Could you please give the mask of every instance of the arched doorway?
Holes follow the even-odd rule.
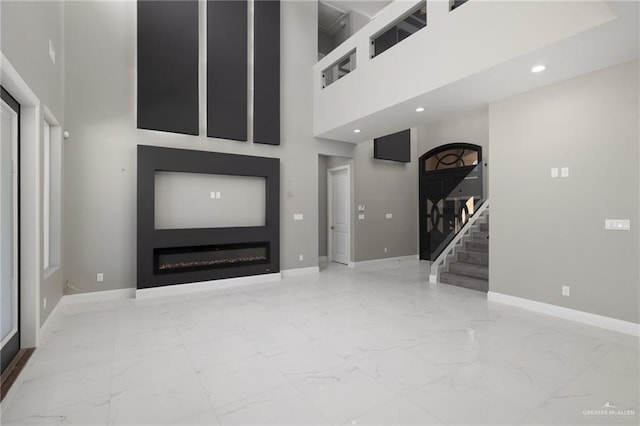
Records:
[[[420,251],[420,259],[429,260],[435,260],[473,214],[484,199],[483,195],[482,158],[482,146],[466,143],[451,143],[434,148],[420,157],[419,165],[420,169],[419,175]]]

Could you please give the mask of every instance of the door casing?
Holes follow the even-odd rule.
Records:
[[[334,184],[333,179],[334,175],[346,171],[346,188],[347,200],[346,204],[347,232],[347,247],[346,260],[345,264],[350,265],[351,263],[351,178],[350,165],[346,165],[333,168],[327,170],[327,217],[328,223],[327,230],[328,234],[327,236],[328,248],[327,253],[329,262],[337,261],[333,257],[333,244],[334,246],[332,229],[333,219],[333,196],[334,191],[333,186]]]

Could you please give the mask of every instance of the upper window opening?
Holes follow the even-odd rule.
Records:
[[[450,11],[452,11],[462,5],[468,1],[469,0],[450,0]]]
[[[356,69],[356,51],[355,49],[337,61],[322,72],[322,86],[323,88],[333,83]]]
[[[421,3],[409,12],[410,13],[397,21],[389,28],[375,36],[371,40],[372,49],[371,58],[375,57],[407,38],[427,25],[427,18],[426,1]]]

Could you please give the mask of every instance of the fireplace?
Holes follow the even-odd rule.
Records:
[[[267,264],[269,259],[269,243],[232,244],[228,244],[172,248],[159,248],[154,250],[154,273],[178,273],[191,270],[204,270],[214,268],[236,267],[254,264]]]
[[[279,272],[279,159],[157,147],[140,145],[138,149],[137,274],[137,289],[274,273]]]

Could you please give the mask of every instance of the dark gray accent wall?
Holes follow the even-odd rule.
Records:
[[[270,158],[138,145],[137,187],[138,191],[137,218],[137,289],[226,278],[280,272],[280,159]],[[155,171],[166,171],[245,176],[257,176],[266,178],[266,226],[205,228],[191,229],[155,229]],[[252,243],[265,242],[269,244],[269,259],[267,263],[224,268],[189,271],[171,274],[154,274],[154,250],[187,247]]]
[[[395,161],[400,162],[411,162],[411,141],[410,130],[408,129],[402,131],[374,139],[374,158],[378,159]]]
[[[198,2],[193,0],[182,1],[138,1],[137,8],[137,63],[138,75],[137,128],[197,135],[199,132],[199,115],[198,60],[199,56],[198,43]]]
[[[247,141],[247,115],[248,111],[247,102],[247,39],[248,17],[247,0],[230,1],[208,0],[207,5],[207,136],[212,137],[242,141]]]
[[[254,99],[253,136],[254,142],[275,145],[280,145],[280,0],[265,0],[254,2]]]

